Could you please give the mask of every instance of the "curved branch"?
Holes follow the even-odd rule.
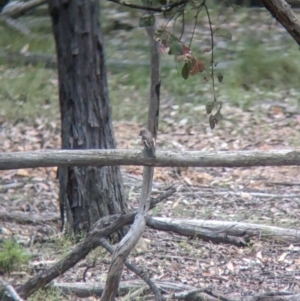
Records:
[[[161,299],[161,296],[160,291],[153,281],[151,281],[145,273],[133,264],[126,260],[125,263],[126,267],[130,270],[132,271],[143,280],[145,281],[145,282],[153,292],[155,295],[157,300]],[[109,243],[106,239],[103,238],[99,240],[100,245],[112,254],[115,250],[114,249]]]

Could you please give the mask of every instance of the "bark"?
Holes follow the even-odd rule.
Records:
[[[124,150],[118,149],[116,150],[60,150],[0,153],[0,170],[4,170],[24,168],[49,167],[58,166],[86,166],[90,165],[99,166],[110,166],[127,165],[146,166],[169,167],[179,166],[194,167],[245,167],[268,166],[300,166],[300,149],[289,149],[265,151],[227,151],[215,152],[193,151],[156,151],[156,159],[145,157],[142,151],[138,150]]]
[[[282,25],[294,39],[300,46],[300,23],[297,18],[290,6],[286,1],[282,0],[262,0],[263,5],[269,10],[272,15],[276,20],[282,24]]]
[[[13,4],[8,7],[3,6],[2,15],[8,16],[14,18],[16,18],[20,16],[29,10],[44,4],[47,2],[44,0],[30,0],[32,1],[23,2],[21,1]],[[1,2],[6,3],[4,2],[9,2],[5,0],[0,0],[0,12],[1,10]]]
[[[127,260],[125,262],[126,267],[130,270],[132,271],[139,277],[147,284],[154,294],[156,299],[157,300],[161,298],[161,294],[159,289],[158,288],[154,283],[154,282],[150,280],[150,279],[147,275],[146,271],[137,267],[135,264],[131,263]],[[110,253],[113,254],[115,250],[114,249],[109,243],[107,240],[102,238],[102,239],[99,240],[100,245],[104,248]]]
[[[59,93],[62,128],[62,149],[112,149],[116,148],[111,118],[103,43],[103,36],[100,29],[99,13],[100,1],[58,0],[49,0],[49,10],[52,21],[53,29],[56,45],[59,79]],[[64,167],[59,168],[60,196],[61,212],[64,219],[64,207],[66,207],[68,226],[68,232],[79,232],[83,230],[87,231],[100,217],[120,212],[126,209],[123,193],[123,186],[119,167],[101,167],[92,166],[80,168]]]
[[[183,235],[197,236],[204,240],[210,240],[215,243],[220,243],[223,235],[224,243],[229,243],[231,244],[240,239],[241,245],[243,245],[243,239],[248,240],[254,237],[258,237],[261,239],[270,241],[275,240],[287,243],[298,243],[300,238],[299,230],[265,225],[239,222],[195,219],[190,220],[186,219],[177,219],[154,217],[156,218],[147,217],[147,225],[158,230],[171,231]]]

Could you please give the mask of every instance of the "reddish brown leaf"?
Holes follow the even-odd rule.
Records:
[[[192,62],[192,67],[190,71],[190,75],[195,75],[200,72],[202,72],[206,69],[205,68],[203,64],[200,60],[194,59]]]
[[[191,55],[192,53],[191,49],[183,44],[182,47],[182,55]]]
[[[206,48],[202,51],[205,53],[209,52],[213,49],[210,47]]]

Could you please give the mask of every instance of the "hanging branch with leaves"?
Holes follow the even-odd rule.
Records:
[[[209,115],[209,124],[212,130],[223,117],[221,113],[222,102],[217,100],[215,85],[215,74],[214,70],[215,66],[214,57],[214,34],[218,32],[218,28],[216,28],[214,33],[210,14],[205,0],[203,0],[200,4],[194,2],[184,1],[172,3],[172,9],[175,8],[170,17],[163,28],[156,31],[155,36],[156,41],[159,41],[161,46],[160,48],[161,52],[175,57],[175,62],[180,64],[183,63],[181,71],[181,75],[186,81],[190,76],[194,76],[205,71],[204,81],[212,80],[213,100],[206,105],[206,111]],[[211,57],[210,67],[206,68],[202,60],[195,56],[192,51],[192,44],[198,21],[198,18],[203,9],[207,16],[209,26],[211,43],[210,47]],[[184,34],[185,18],[185,10],[188,3],[190,3],[196,11],[194,18],[195,19],[192,33],[188,46],[181,41]],[[139,27],[147,27],[155,25],[155,16],[153,12],[167,12],[159,8],[148,7],[141,6],[148,11],[140,18]],[[169,23],[174,19],[174,28],[176,21],[181,17],[182,23],[179,39],[175,34],[170,32],[166,29]],[[218,82],[222,82],[223,76],[219,74],[217,78]],[[159,0],[161,4],[165,0]],[[130,4],[126,2],[126,7]],[[212,114],[213,110],[217,112]]]

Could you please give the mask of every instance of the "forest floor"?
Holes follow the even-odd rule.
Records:
[[[247,248],[227,245],[217,245],[199,240],[147,229],[140,244],[130,256],[131,261],[148,270],[153,280],[177,282],[197,288],[208,288],[236,299],[261,292],[282,290],[300,291],[299,283],[300,277],[299,245],[293,245],[280,241],[254,239]],[[258,167],[252,168],[156,168],[154,179],[154,195],[162,191],[171,184],[176,184],[177,192],[165,202],[159,205],[151,214],[162,217],[239,221],[278,226],[286,228],[299,229],[300,203],[299,167]],[[225,120],[212,133],[205,119],[194,126],[186,125],[171,126],[158,136],[158,149],[183,149],[212,151],[221,150],[260,150],[281,149],[290,146],[287,137],[300,141],[300,125],[298,117],[275,105],[256,107],[260,114],[259,120],[253,113],[234,108],[229,108],[232,120]],[[56,167],[8,171],[1,171],[0,210],[10,212],[37,213],[40,217],[58,215],[58,183],[56,177]],[[50,266],[67,253],[72,247],[72,241],[59,235],[59,221],[36,224],[20,224],[15,221],[1,221],[1,227],[5,234],[11,235],[33,255],[30,265],[8,276],[7,281],[14,283],[22,283],[36,273]],[[14,125],[2,120],[1,129],[2,151],[19,151],[45,148],[58,149],[60,145],[58,121],[55,128],[37,120],[35,125],[18,124]],[[73,282],[83,281],[83,276],[87,282],[104,281],[109,265],[110,254],[98,249],[56,280],[60,282]],[[142,167],[122,167],[129,208],[136,208],[142,180]],[[119,148],[142,148],[138,136],[140,124],[127,122],[116,122],[114,126]],[[137,279],[135,275],[125,268],[121,280]],[[239,128],[234,124],[239,120]],[[45,238],[49,238],[49,242],[45,244]],[[92,267],[86,272],[88,265]]]
[[[231,150],[269,150],[300,146],[300,118],[298,85],[299,74],[288,68],[283,60],[287,50],[276,48],[272,54],[279,51],[278,62],[281,71],[271,69],[275,61],[271,61],[269,73],[263,68],[251,72],[241,68],[244,78],[235,86],[225,85],[217,88],[224,104],[223,109],[224,118],[213,131],[209,127],[205,106],[212,96],[208,84],[184,81],[175,71],[172,76],[177,76],[175,83],[166,74],[166,69],[162,70],[163,83],[161,103],[161,124],[157,142],[157,149],[220,151]],[[278,291],[300,292],[300,243],[292,245],[283,241],[255,239],[246,247],[210,243],[169,233],[147,229],[139,245],[130,256],[129,260],[146,269],[153,280],[166,281],[183,284],[190,288],[208,288],[234,300],[240,300],[261,292]],[[153,194],[157,194],[174,183],[178,191],[149,214],[162,217],[233,221],[270,225],[291,229],[299,229],[300,207],[300,196],[299,167],[257,167],[253,168],[155,168]],[[58,199],[59,186],[56,177],[57,168],[38,168],[0,171],[0,212],[35,214],[42,216],[59,216]],[[22,224],[10,219],[0,221],[0,239],[13,237],[32,255],[30,263],[4,277],[11,284],[21,284],[37,273],[49,267],[68,253],[74,246],[73,242],[60,234],[59,219],[52,222]],[[8,107],[3,108],[0,121],[0,152],[23,151],[60,148],[60,122],[57,116],[57,106],[45,99],[34,109],[51,110],[53,118],[31,112],[29,118],[22,118],[22,108],[9,113]],[[131,68],[124,73],[111,70],[109,74],[116,140],[119,148],[142,148],[138,134],[145,121],[145,104],[147,100],[147,72],[141,67],[140,72],[145,76],[137,84],[131,78]],[[104,282],[109,267],[110,255],[99,247],[63,275],[57,278],[57,282]],[[142,178],[142,167],[121,167],[126,191],[128,207],[132,209],[137,207]],[[20,90],[9,90],[8,81],[16,78],[17,69],[3,67],[1,97],[20,103]],[[29,300],[77,300],[74,296],[63,295],[57,290],[36,293]],[[54,70],[47,72],[47,84],[57,90],[57,79]],[[137,279],[136,275],[125,268],[121,280]],[[277,38],[272,42],[286,39],[283,29],[279,28]],[[37,70],[30,67],[20,67],[24,73]],[[253,30],[262,25],[255,23],[248,31]],[[129,34],[119,33],[120,40]],[[57,102],[57,91],[52,98]],[[29,101],[23,101],[22,105],[27,106]],[[177,91],[179,85],[183,86],[181,91]],[[227,77],[234,82],[236,77]],[[121,94],[127,96],[118,100]],[[264,49],[264,58],[268,59]],[[255,58],[250,64],[255,65]]]

